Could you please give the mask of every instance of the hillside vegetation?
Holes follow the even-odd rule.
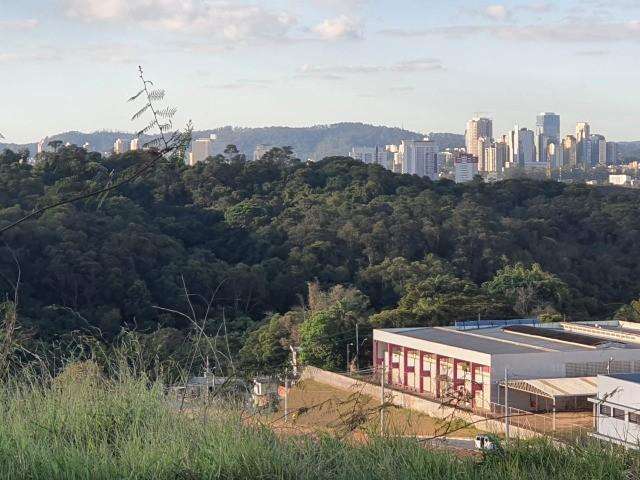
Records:
[[[592,444],[559,448],[544,442],[514,443],[506,451],[477,456],[456,457],[453,453],[425,449],[418,439],[368,436],[357,441],[326,435],[278,435],[256,417],[233,407],[214,404],[182,414],[165,398],[163,383],[154,382],[126,367],[113,372],[111,377],[105,376],[97,365],[89,363],[69,364],[61,375],[47,381],[34,378],[10,381],[0,390],[0,479],[116,479],[254,479],[358,479],[511,480],[544,479],[573,480],[617,480],[637,478],[640,465],[637,455],[619,449]]]
[[[478,182],[461,185],[396,174],[346,158],[331,158],[309,164],[297,161],[285,150],[276,150],[263,161],[244,163],[240,155],[220,156],[191,168],[167,159],[151,175],[111,195],[57,208],[4,234],[0,251],[0,283],[3,299],[12,299],[20,264],[19,335],[30,350],[53,345],[80,332],[108,343],[124,329],[138,331],[162,358],[182,359],[193,343],[194,319],[212,335],[225,333],[229,357],[238,354],[251,369],[280,368],[287,357],[289,345],[302,346],[305,361],[327,368],[343,367],[344,353],[358,322],[363,340],[372,326],[441,325],[464,319],[540,315],[545,320],[607,319],[640,295],[640,264],[636,251],[640,241],[640,191],[520,179],[493,184]],[[36,207],[107,182],[109,177],[141,163],[141,153],[105,158],[71,147],[47,155],[37,166],[25,165],[10,150],[0,154],[0,224],[6,224]],[[640,303],[622,309],[625,318],[640,320]],[[365,356],[368,344],[365,340],[361,352]]]

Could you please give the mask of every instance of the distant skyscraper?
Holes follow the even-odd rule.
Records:
[[[349,155],[350,157],[360,161],[367,164],[371,164],[375,162],[377,155],[377,147],[353,147]]]
[[[545,136],[550,139],[560,140],[560,116],[554,113],[550,112],[544,112],[537,115],[536,130],[536,134],[540,134]]]
[[[617,143],[613,142],[607,142],[607,148],[606,146],[607,151],[606,155],[607,159],[607,165],[619,165],[618,151],[618,147]]]
[[[47,142],[47,138],[43,139],[37,144],[37,153],[40,154],[45,152],[46,150]]]
[[[584,168],[588,168],[591,166],[592,158],[592,148],[590,126],[587,122],[581,122],[576,125],[577,156],[577,162]]]
[[[131,151],[135,151],[139,150],[139,138],[133,138],[130,143],[130,149]]]
[[[585,139],[589,139],[590,137],[590,127],[589,123],[585,122],[581,122],[576,124],[576,141],[579,142]]]
[[[396,173],[402,173],[402,154],[400,151],[400,147],[397,145],[390,144],[392,145],[386,145],[385,148],[390,157],[390,165],[389,169]]]
[[[125,142],[121,139],[119,138],[114,142],[114,146],[113,149],[115,154],[123,154],[127,151]]]
[[[548,162],[549,143],[559,144],[560,140],[560,116],[551,112],[542,112],[537,117],[535,136],[535,143],[538,162]]]
[[[493,173],[503,173],[505,166],[509,161],[509,149],[507,137],[503,136],[501,140],[492,144],[486,151],[485,157],[486,163],[486,172]]]
[[[515,125],[514,129],[510,131],[508,135],[509,155],[509,163],[511,167],[519,165],[518,157],[519,149],[519,133],[520,129],[518,125]]]
[[[368,164],[378,164],[387,169],[392,169],[393,157],[393,153],[387,150],[388,147],[376,146],[378,147],[353,147],[349,155],[350,157],[361,161]]]
[[[536,161],[535,150],[535,136],[533,131],[526,128],[521,128],[519,132],[518,143],[519,150],[518,154],[518,158],[519,164],[523,166]]]
[[[195,139],[192,143],[192,148],[191,152],[189,156],[189,165],[193,166],[200,162],[202,162],[212,155],[213,139],[211,138],[201,138]]]
[[[606,150],[606,146],[607,142],[604,136],[597,134],[592,134],[590,138],[591,142],[591,158],[590,162],[591,166],[596,166],[598,165],[603,166],[607,166]]]
[[[455,152],[454,155],[454,174],[456,183],[463,183],[472,181],[478,173],[478,162],[477,157],[469,153]]]
[[[491,140],[493,137],[493,129],[492,120],[488,118],[474,118],[468,121],[465,137],[466,137],[466,151],[474,156],[478,157],[478,140],[483,137]]]
[[[534,162],[536,158],[535,153],[535,136],[533,131],[526,128],[519,128],[517,124],[509,135],[510,163],[512,167],[514,166],[525,167],[525,164]]]
[[[484,172],[488,171],[486,163],[487,163],[486,155],[486,151],[491,145],[491,139],[486,137],[480,137],[478,140],[477,152],[478,164],[478,169],[480,172]]]
[[[548,142],[545,157],[545,162],[550,169],[557,169],[563,167],[563,151],[562,142],[554,140]]]
[[[403,141],[400,147],[400,151],[402,154],[402,173],[413,174],[423,177],[428,177],[435,181],[438,177],[437,162],[438,147],[434,142],[426,138],[423,140],[407,141]]]
[[[92,147],[90,143],[89,142],[85,142],[82,147],[86,152],[90,152],[92,151]]]
[[[566,135],[562,143],[563,155],[563,159],[562,168],[576,168],[578,163],[577,154],[577,142],[576,138],[572,135]]]

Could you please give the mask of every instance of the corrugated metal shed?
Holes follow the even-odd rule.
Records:
[[[571,397],[596,396],[598,392],[597,381],[597,377],[578,377],[574,378],[560,378],[516,380],[509,380],[507,383],[509,389],[517,390],[552,399],[558,398]],[[499,385],[504,386],[505,382],[503,380]]]

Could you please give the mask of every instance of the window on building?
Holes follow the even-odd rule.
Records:
[[[610,417],[611,415],[611,407],[607,406],[608,405],[601,404],[600,407],[599,412],[600,410],[600,415],[603,416]]]
[[[613,418],[620,420],[625,420],[625,411],[620,409],[614,408],[613,409]]]
[[[631,412],[628,414],[629,418],[629,422],[632,423],[636,424],[640,424],[640,414],[636,413],[631,413]]]

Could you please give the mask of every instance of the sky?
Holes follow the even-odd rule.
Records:
[[[166,102],[177,107],[176,126],[192,119],[195,130],[229,125],[250,127],[275,125],[304,126],[350,121],[401,127],[422,132],[464,132],[466,120],[477,114],[494,118],[494,135],[505,133],[516,124],[533,129],[537,112],[552,111],[561,115],[563,134],[573,133],[576,121],[589,121],[593,131],[613,140],[639,140],[640,97],[638,93],[640,32],[640,0],[515,0],[506,2],[471,0],[0,0],[0,130],[8,142],[24,143],[67,130],[91,131],[104,129],[134,131],[142,125],[129,120],[136,108],[125,100],[139,89],[138,64],[143,66],[146,76],[167,91]]]

